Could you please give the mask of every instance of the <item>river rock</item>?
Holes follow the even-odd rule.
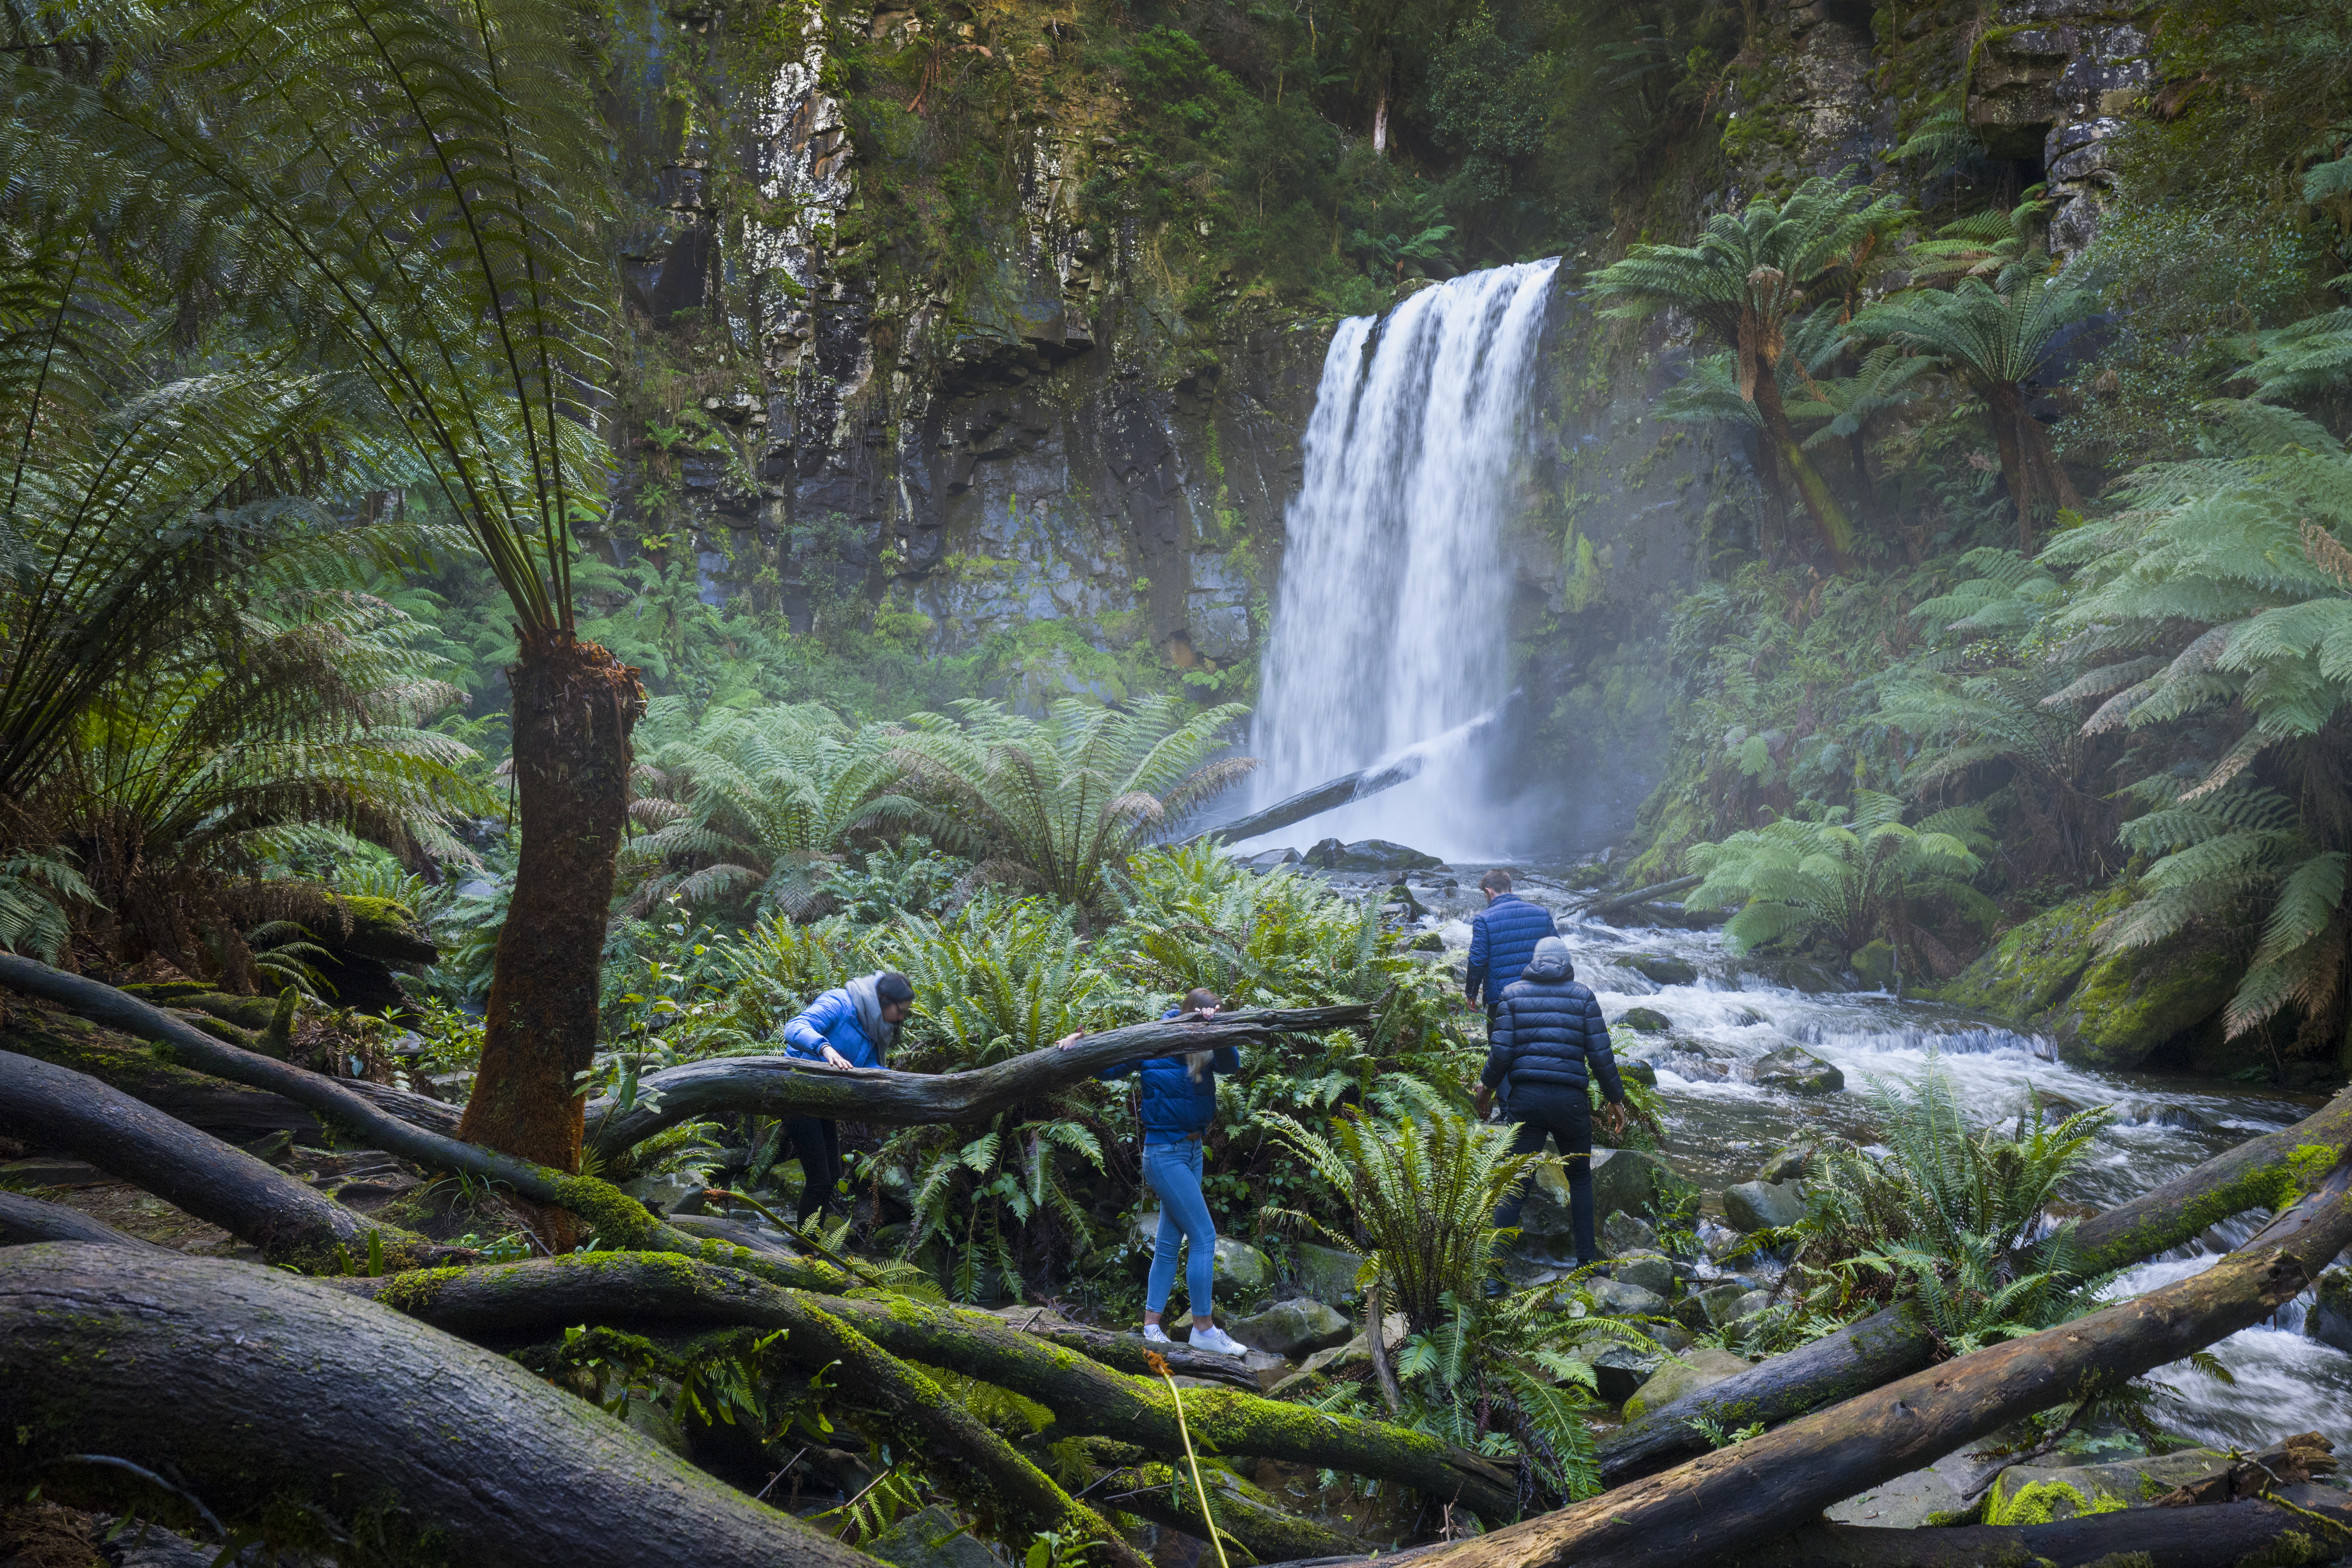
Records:
[[[1812,1150],[1801,1148],[1792,1148],[1777,1152],[1759,1168],[1756,1180],[1768,1184],[1796,1180],[1807,1174],[1811,1163]]]
[[[1349,1320],[1325,1304],[1310,1298],[1296,1298],[1279,1302],[1250,1317],[1232,1321],[1229,1331],[1244,1345],[1290,1359],[1346,1343],[1354,1331]]]
[[[1654,1228],[1645,1222],[1621,1211],[1611,1211],[1601,1226],[1601,1238],[1611,1255],[1621,1255],[1648,1250],[1656,1247],[1657,1237]]]
[[[1729,1321],[1733,1305],[1749,1292],[1749,1287],[1740,1282],[1720,1282],[1696,1291],[1684,1299],[1696,1305],[1696,1321],[1681,1312],[1676,1319],[1697,1332]]]
[[[1664,1016],[1652,1008],[1637,1006],[1625,1010],[1617,1022],[1639,1033],[1649,1034],[1662,1033],[1671,1028],[1671,1021]]]
[[[1263,1290],[1273,1281],[1273,1268],[1265,1254],[1255,1247],[1233,1238],[1220,1236],[1215,1242],[1213,1268],[1214,1286],[1220,1294],[1230,1293],[1246,1297]]]
[[[1726,1324],[1734,1323],[1765,1310],[1772,1302],[1771,1292],[1759,1289],[1746,1291],[1733,1300],[1724,1311],[1721,1321]]]
[[[1664,1313],[1668,1304],[1664,1296],[1653,1290],[1617,1279],[1595,1279],[1587,1281],[1585,1287],[1597,1311],[1606,1316],[1648,1316]]]
[[[1297,1288],[1306,1295],[1332,1307],[1344,1307],[1359,1300],[1361,1292],[1356,1281],[1365,1260],[1362,1256],[1345,1250],[1301,1242],[1294,1245]]]
[[[1678,1194],[1691,1190],[1692,1184],[1657,1156],[1642,1151],[1595,1149],[1592,1158],[1595,1212],[1605,1214],[1616,1209],[1630,1215],[1655,1215],[1662,1207],[1670,1206]]]
[[[1761,1181],[1739,1184],[1726,1190],[1722,1197],[1726,1223],[1742,1234],[1795,1224],[1806,1212],[1801,1185],[1795,1182],[1765,1183]]]
[[[1441,859],[1390,840],[1368,839],[1340,846],[1329,860],[1328,868],[1349,872],[1396,874],[1412,870],[1436,868],[1444,863]]]
[[[1328,837],[1316,843],[1302,856],[1302,863],[1307,867],[1323,869],[1335,869],[1346,851],[1346,846],[1335,837]]]
[[[1638,1421],[1643,1415],[1685,1395],[1748,1371],[1751,1364],[1746,1358],[1727,1351],[1708,1348],[1687,1351],[1662,1365],[1624,1405],[1626,1420]]]
[[[2143,1507],[2173,1489],[2230,1472],[2234,1463],[2230,1457],[2210,1448],[2190,1448],[2168,1455],[2096,1465],[2067,1467],[2012,1466],[2002,1471],[1987,1493],[1983,1518],[1988,1525],[2021,1525],[2057,1522],[2085,1513]]]
[[[1845,1084],[1842,1070],[1802,1048],[1792,1045],[1769,1053],[1749,1065],[1747,1077],[1759,1086],[1802,1096],[1815,1096],[1841,1091]]]
[[[1265,851],[1247,858],[1241,862],[1244,867],[1255,872],[1267,872],[1283,866],[1299,864],[1302,858],[1297,849],[1288,847]]]
[[[1672,1262],[1662,1254],[1648,1252],[1622,1256],[1610,1270],[1611,1276],[1618,1281],[1648,1290],[1664,1299],[1671,1296],[1675,1277]]]
[[[1849,964],[1864,986],[1872,990],[1884,991],[1892,990],[1898,974],[1896,956],[1891,944],[1882,938],[1874,941],[1850,955]]]
[[[2316,1302],[2306,1319],[2306,1332],[2312,1337],[2347,1353],[2352,1353],[2352,1269],[2338,1268],[2323,1274],[2318,1283]]]
[[[1664,1362],[1664,1351],[1643,1351],[1614,1342],[1591,1357],[1596,1392],[1601,1399],[1612,1406],[1623,1405],[1652,1378]]]
[[[993,1554],[943,1509],[935,1505],[908,1515],[861,1546],[866,1553],[899,1568],[996,1568]]]
[[[1699,974],[1695,966],[1684,960],[1667,955],[1634,953],[1620,956],[1616,961],[1619,964],[1633,969],[1660,985],[1691,984],[1696,982]]]

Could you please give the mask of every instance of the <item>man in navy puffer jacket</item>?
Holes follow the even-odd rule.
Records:
[[[1549,910],[1515,896],[1510,873],[1498,868],[1487,871],[1479,883],[1488,899],[1487,908],[1474,917],[1465,978],[1468,998],[1475,1005],[1483,1001],[1487,1008],[1491,1032],[1496,1003],[1505,990],[1518,978],[1539,940],[1558,934]]]
[[[1508,1117],[1518,1123],[1513,1151],[1517,1155],[1540,1152],[1549,1133],[1566,1160],[1578,1265],[1588,1264],[1597,1257],[1591,1162],[1591,1129],[1588,1082],[1596,1081],[1610,1106],[1621,1105],[1625,1100],[1602,1012],[1591,990],[1576,981],[1569,949],[1555,936],[1538,941],[1521,977],[1501,993],[1490,1035],[1490,1051],[1473,1102],[1485,1118],[1499,1089]],[[1493,1221],[1498,1229],[1517,1225],[1524,1193],[1505,1200]]]

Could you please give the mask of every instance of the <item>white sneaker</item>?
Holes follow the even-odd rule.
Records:
[[[1142,1331],[1143,1341],[1149,1344],[1171,1345],[1175,1342],[1167,1335],[1160,1323],[1146,1324]]]
[[[1245,1347],[1214,1326],[1196,1326],[1191,1331],[1189,1342],[1192,1348],[1204,1350],[1225,1355],[1238,1357],[1247,1354]]]

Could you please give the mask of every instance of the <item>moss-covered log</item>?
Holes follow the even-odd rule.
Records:
[[[1811,1525],[1771,1545],[1745,1548],[1740,1554],[1741,1568],[1981,1568],[2002,1564],[2052,1564],[2058,1568],[2130,1563],[2138,1568],[2228,1568],[2243,1563],[2279,1565],[2336,1562],[2352,1544],[2352,1512],[2342,1493],[2307,1486],[2292,1489],[2291,1507],[2257,1500],[2182,1509],[2134,1509],[2036,1525],[1906,1530],[1834,1525]]]
[[[1706,1451],[1707,1444],[1691,1422],[1699,1417],[1733,1430],[1755,1423],[1776,1425],[1828,1403],[1854,1396],[1927,1366],[1935,1354],[1933,1337],[1901,1310],[1889,1310],[1648,1413],[1614,1434],[1600,1447],[1599,1461],[1604,1487],[1619,1487]],[[2252,1140],[2137,1197],[2085,1221],[2078,1230],[2079,1267],[2095,1272],[2125,1267],[2190,1240],[2216,1222],[2252,1209],[2277,1209],[2294,1191],[2291,1158],[2298,1149],[2325,1148],[2336,1155],[2352,1147],[2352,1091],[2347,1091],[2295,1126]]]
[[[780,1283],[821,1290],[850,1289],[856,1282],[837,1268],[812,1258],[788,1259],[694,1237],[665,1223],[609,1183],[572,1175],[432,1132],[380,1109],[347,1084],[228,1044],[114,988],[14,954],[0,953],[0,984],[67,1006],[110,1026],[167,1045],[179,1065],[280,1095],[333,1121],[362,1142],[434,1169],[450,1170],[503,1185],[529,1202],[564,1208],[589,1221],[604,1245],[624,1249],[665,1251],[729,1262]],[[117,1172],[170,1201],[171,1194],[138,1176]],[[95,1090],[105,1087],[84,1076],[80,1081]],[[223,1220],[215,1220],[236,1234],[245,1234]]]
[[[1250,1561],[1260,1563],[1368,1554],[1366,1543],[1286,1510],[1276,1497],[1226,1471],[1209,1465],[1202,1472],[1217,1526],[1230,1550],[1237,1545]],[[1189,1473],[1167,1462],[1137,1466],[1099,1479],[1089,1489],[1104,1508],[1127,1512],[1205,1541],[1209,1535]]]
[[[434,1270],[388,1279],[336,1281],[341,1288],[369,1294],[460,1337],[506,1342],[581,1323],[790,1327],[803,1309],[792,1296],[731,1269],[701,1266],[684,1258],[592,1254],[475,1268]],[[831,1298],[814,1302],[892,1355],[1003,1387],[1054,1410],[1058,1432],[1108,1436],[1171,1456],[1182,1448],[1175,1411],[1164,1385],[1105,1369],[1077,1352],[1006,1327],[988,1314],[898,1300]],[[1507,1472],[1417,1433],[1220,1388],[1186,1389],[1183,1408],[1195,1445],[1215,1453],[1272,1458],[1385,1479],[1498,1521],[1516,1515],[1516,1495]]]
[[[2346,1162],[2253,1239],[2202,1273],[2064,1325],[1963,1356],[1742,1443],[1549,1515],[1425,1556],[1422,1568],[1695,1568],[1740,1558],[1750,1545],[1776,1540],[1812,1519],[1822,1509],[1921,1466],[2037,1410],[2169,1363],[2269,1316],[2300,1291],[2352,1238],[2352,1161]]]
[[[672,1124],[723,1113],[835,1117],[883,1125],[948,1124],[982,1120],[1093,1077],[1105,1068],[1160,1055],[1266,1042],[1285,1034],[1320,1032],[1365,1023],[1372,1013],[1369,1004],[1299,1009],[1242,1011],[1209,1018],[1147,1022],[1092,1035],[1066,1050],[1048,1047],[985,1068],[929,1076],[876,1069],[841,1069],[782,1055],[721,1058],[670,1068],[642,1081],[636,1101],[618,1116],[602,1100],[588,1107],[588,1141],[607,1154],[625,1149]]]
[[[312,1145],[321,1141],[319,1120],[311,1111],[284,1098],[173,1065],[140,1041],[74,1016],[17,1008],[0,1027],[0,1047],[86,1074],[191,1126],[230,1142],[246,1143],[283,1131]]]
[[[590,1403],[558,1391],[508,1361],[359,1298],[264,1267],[100,1246],[47,1244],[0,1250],[0,1387],[6,1390],[10,1439],[0,1443],[0,1483],[17,1496],[36,1484],[55,1500],[198,1525],[192,1498],[230,1529],[263,1529],[278,1541],[387,1562],[435,1562],[458,1568],[560,1562],[571,1568],[638,1568],[646,1563],[695,1563],[700,1568],[877,1568],[872,1560],[727,1487],[647,1441]],[[93,1456],[173,1479],[170,1492]]]
[[[81,1242],[163,1252],[170,1250],[130,1236],[99,1219],[64,1205],[47,1202],[0,1188],[0,1248],[44,1242]]]
[[[66,1151],[257,1247],[268,1259],[315,1270],[331,1264],[340,1247],[346,1259],[379,1258],[391,1268],[413,1268],[449,1258],[455,1250],[361,1215],[271,1165],[81,1074],[14,1053],[0,1051],[0,1133]]]

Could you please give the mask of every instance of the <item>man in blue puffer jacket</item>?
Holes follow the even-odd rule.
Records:
[[[1164,1309],[1178,1269],[1180,1245],[1187,1245],[1186,1275],[1192,1319],[1191,1346],[1238,1357],[1246,1348],[1214,1325],[1213,1299],[1215,1228],[1203,1192],[1203,1136],[1215,1121],[1217,1072],[1237,1072],[1241,1064],[1237,1047],[1223,1047],[1113,1066],[1097,1075],[1107,1081],[1139,1073],[1141,1080],[1140,1120],[1144,1130],[1143,1176],[1162,1205],[1148,1281],[1143,1338],[1149,1344],[1172,1343],[1161,1325]],[[1189,1016],[1208,1019],[1219,1010],[1222,999],[1207,988],[1197,988],[1161,1016],[1164,1022]],[[1083,1037],[1074,1034],[1059,1043],[1066,1047]]]
[[[1487,908],[1474,918],[1465,979],[1468,998],[1473,1005],[1486,1003],[1491,1035],[1496,1004],[1503,992],[1518,978],[1539,940],[1558,934],[1550,910],[1517,897],[1510,874],[1498,867],[1486,872],[1479,883],[1487,899]]]
[[[1500,1089],[1507,1116],[1517,1123],[1514,1154],[1539,1152],[1549,1134],[1566,1161],[1577,1265],[1591,1263],[1597,1256],[1591,1157],[1592,1143],[1589,1082],[1597,1082],[1610,1107],[1621,1106],[1625,1099],[1601,1009],[1591,990],[1576,981],[1569,948],[1555,936],[1538,941],[1521,977],[1501,993],[1491,1031],[1490,1050],[1473,1104],[1483,1120]],[[1494,1215],[1496,1229],[1517,1226],[1524,1199],[1522,1192],[1506,1199]]]
[[[887,971],[853,979],[844,986],[824,992],[783,1027],[788,1056],[843,1068],[887,1067],[887,1052],[896,1045],[901,1025],[910,1012],[914,991],[905,974]],[[800,1224],[840,1205],[839,1187],[844,1173],[837,1120],[805,1116],[786,1118],[782,1132],[802,1165],[803,1184],[796,1217]]]

